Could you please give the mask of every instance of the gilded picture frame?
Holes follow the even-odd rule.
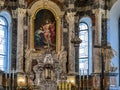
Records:
[[[45,49],[55,50],[56,48],[56,20],[54,15],[50,10],[46,9],[42,9],[40,10],[36,13],[36,14],[34,18],[34,33],[33,31],[34,35],[34,49],[37,50],[47,50]]]

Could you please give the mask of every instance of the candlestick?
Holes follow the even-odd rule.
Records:
[[[69,90],[69,80],[67,80],[67,90]]]
[[[63,90],[65,90],[65,81],[63,79]]]
[[[88,70],[87,68],[87,90],[90,90],[88,88],[89,84],[88,79],[89,75]]]
[[[80,89],[81,87],[81,69],[80,71],[80,76],[79,74],[80,79],[79,83],[80,81]]]
[[[84,69],[83,71],[83,90],[84,88]]]
[[[68,83],[68,90],[70,90],[70,80]]]
[[[71,90],[71,82],[69,82],[69,90]]]
[[[62,90],[62,79],[61,81],[61,90]]]
[[[14,67],[13,70],[12,81],[13,90],[14,90]]]
[[[7,90],[7,70],[5,74],[6,84],[6,90]]]
[[[9,81],[8,86],[8,90],[10,90],[12,84],[11,83],[12,77],[11,79],[11,75],[12,73],[10,68],[9,75]]]
[[[60,90],[61,86],[60,85],[60,81],[58,79],[58,90]]]

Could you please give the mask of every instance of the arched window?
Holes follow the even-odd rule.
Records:
[[[9,72],[10,66],[10,55],[11,57],[10,53],[11,39],[10,40],[11,36],[11,30],[10,32],[11,26],[11,18],[10,14],[6,11],[1,11],[0,14],[0,70],[7,72]]]
[[[86,17],[85,17],[81,19],[79,25],[79,37],[82,41],[82,43],[80,43],[79,50],[79,73],[82,75],[87,75],[91,73],[92,71],[92,34],[90,28],[91,30],[90,26],[91,28],[91,22],[90,18]]]
[[[81,38],[82,42],[80,45],[79,50],[79,66],[80,70],[82,70],[81,74],[82,73],[83,74],[87,74],[88,66],[88,27],[86,23],[82,22],[81,22],[79,26],[80,29],[79,36]]]
[[[6,66],[7,57],[7,53],[8,47],[7,49],[8,44],[7,41],[8,43],[8,39],[7,35],[8,37],[7,31],[8,25],[6,19],[2,16],[0,16],[0,68],[1,70],[5,70]]]

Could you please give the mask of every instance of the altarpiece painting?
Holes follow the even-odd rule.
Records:
[[[41,9],[43,10],[39,10],[36,15],[34,21],[34,47],[36,50],[47,49],[55,50],[56,46],[56,23],[55,18],[52,12],[46,9]]]

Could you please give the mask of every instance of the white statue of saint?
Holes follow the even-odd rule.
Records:
[[[62,45],[61,50],[58,54],[58,58],[60,61],[60,62],[62,69],[63,72],[66,73],[66,68],[67,56],[67,51],[63,50],[66,48],[63,46]]]
[[[112,66],[112,64],[111,66],[112,62],[111,59],[112,61],[112,59],[116,54],[115,50],[113,49],[112,48],[108,42],[108,46],[109,46],[111,47],[105,50],[105,56],[104,54],[105,58],[105,71],[112,71],[110,70]]]

